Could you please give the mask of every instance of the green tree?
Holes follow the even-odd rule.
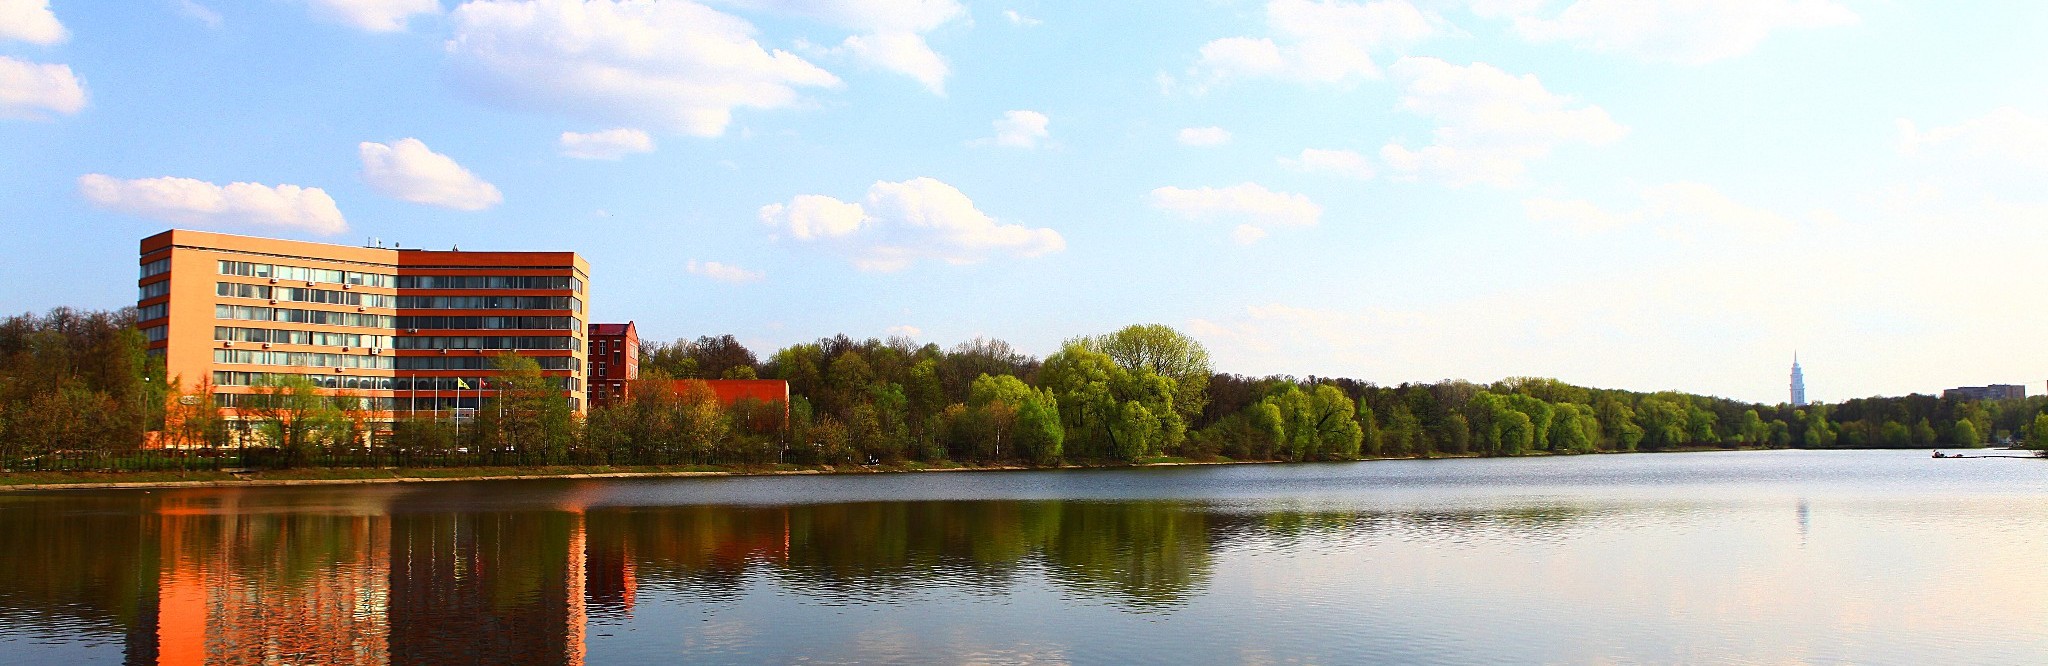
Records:
[[[1908,427],[1900,423],[1888,421],[1884,423],[1881,429],[1881,442],[1884,446],[1892,448],[1905,448],[1913,445],[1912,433]]]
[[[1956,422],[1951,430],[1954,446],[1969,448],[1981,447],[1984,443],[1974,424],[1967,418]]]
[[[1923,417],[1913,426],[1912,435],[1913,444],[1917,447],[1926,447],[1934,445],[1938,438],[1936,431],[1929,420]]]
[[[1058,414],[1058,409],[1048,394],[1041,400],[1028,400],[1020,407],[1016,419],[1016,448],[1019,455],[1037,464],[1044,465],[1056,465],[1061,458],[1064,433]]]
[[[1744,442],[1754,445],[1768,444],[1770,429],[1755,409],[1748,409],[1743,414],[1743,421],[1740,432]]]
[[[320,389],[304,376],[295,374],[271,374],[255,384],[243,411],[267,444],[284,452],[289,465],[304,465],[317,450],[333,441],[346,427],[334,402],[320,393]]]
[[[1199,342],[1168,326],[1154,324],[1128,326],[1116,332],[1084,340],[1090,348],[1108,355],[1116,364],[1128,371],[1146,370],[1152,374],[1172,380],[1175,388],[1171,409],[1184,421],[1192,421],[1200,415],[1207,401],[1207,386],[1213,372],[1208,353]]]
[[[568,450],[576,438],[575,417],[559,379],[546,376],[535,359],[507,352],[491,358],[491,365],[498,373],[487,388],[496,389],[488,395],[478,423],[495,447],[520,453],[521,458],[553,463],[566,460]]]
[[[2048,413],[2042,413],[2036,415],[2027,429],[2027,436],[2026,441],[2029,448],[2041,451],[2048,451]]]

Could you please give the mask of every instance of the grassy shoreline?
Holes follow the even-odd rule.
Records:
[[[971,471],[1013,471],[1067,469],[1098,469],[1243,464],[1284,464],[1288,461],[1215,459],[1202,460],[1174,457],[1155,457],[1127,465],[1067,465],[1048,467],[1013,464],[982,464],[901,462],[874,465],[820,466],[790,465],[604,466],[381,468],[307,468],[258,471],[240,474],[208,471],[180,472],[40,472],[0,473],[0,493],[57,490],[108,489],[164,489],[198,487],[257,487],[551,479],[718,477]],[[1601,453],[1669,453],[1767,450],[1755,448],[1686,447],[1658,452],[1605,452]],[[1477,455],[1437,455],[1429,458],[1360,458],[1364,461],[1471,458]],[[1520,457],[1546,457],[1560,454],[1533,452]]]

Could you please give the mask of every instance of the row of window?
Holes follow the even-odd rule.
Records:
[[[163,280],[154,282],[139,287],[138,301],[168,295],[169,280]]]
[[[286,301],[385,308],[394,307],[395,296],[382,294],[366,294],[358,292],[296,287],[280,287],[224,282],[218,282],[217,296],[268,299]]]
[[[396,370],[480,370],[491,369],[491,358],[483,356],[413,356],[397,358]],[[568,370],[579,371],[583,368],[580,360],[574,357],[532,357],[542,370]]]
[[[144,279],[167,272],[170,267],[170,259],[168,257],[157,260],[141,265],[139,279]]]
[[[157,342],[166,339],[167,335],[167,326],[159,325],[141,329],[146,342]]]
[[[137,321],[143,322],[165,318],[167,315],[167,303],[159,303],[154,305],[144,306],[137,309]]]
[[[401,289],[572,289],[576,293],[583,293],[583,282],[579,279],[567,276],[402,276],[396,277],[396,287]]]
[[[247,394],[217,393],[214,396],[216,406],[228,408],[253,409],[262,407],[269,397],[261,394]],[[388,397],[357,397],[359,408],[371,411],[395,411],[397,404],[396,399]]]
[[[256,306],[240,306],[216,305],[216,319],[271,321],[371,328],[394,328],[396,318],[391,315],[384,315]]]
[[[398,316],[395,328],[410,330],[557,330],[581,331],[583,327],[581,320],[573,317],[519,316]]]
[[[215,386],[257,386],[274,377],[301,376],[317,387],[329,389],[374,390],[392,390],[394,385],[394,377],[384,377],[326,374],[289,375],[277,373],[230,371],[214,371],[212,375]]]
[[[379,287],[391,287],[394,276],[390,275],[336,270],[230,261],[218,261],[220,274],[286,280],[296,280]]]
[[[214,362],[221,364],[243,364],[289,366],[377,369],[394,369],[393,358],[389,356],[322,353],[223,349],[215,349]]]
[[[581,350],[581,339],[569,336],[421,336],[417,337],[403,337],[396,339],[396,349],[417,350],[450,349],[531,350]]]
[[[495,377],[389,377],[307,374],[302,376],[316,387],[328,389],[351,390],[400,391],[406,392],[425,391],[493,391],[499,388]],[[276,373],[230,371],[215,371],[212,375],[215,386],[257,386],[274,377],[294,376]],[[573,390],[580,384],[576,377],[550,377],[542,378],[558,389]]]
[[[561,296],[398,296],[397,307],[403,309],[514,309],[537,310],[570,310],[580,312],[583,307],[579,298]]]
[[[390,348],[393,343],[393,337],[384,335],[274,329],[215,326],[214,331],[214,340],[223,341],[378,348]]]

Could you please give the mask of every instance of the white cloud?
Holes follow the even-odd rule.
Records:
[[[933,51],[921,36],[911,33],[876,33],[876,34],[848,36],[841,45],[855,55],[870,64],[907,75],[918,81],[934,94],[943,95],[945,91],[945,81],[951,71],[944,58]]]
[[[1327,173],[1358,180],[1371,180],[1376,174],[1369,158],[1355,151],[1344,150],[1314,149],[1303,149],[1298,157],[1291,158],[1283,157],[1278,159],[1283,165],[1306,172]]]
[[[1001,223],[977,208],[965,194],[943,182],[926,177],[899,182],[876,182],[861,203],[846,202],[823,195],[799,195],[786,204],[771,204],[760,209],[760,220],[803,241],[833,240],[852,254],[853,265],[862,270],[885,272],[901,270],[921,259],[935,259],[958,265],[982,261],[995,253],[1029,258],[1065,249],[1065,240],[1053,229]]]
[[[691,274],[706,277],[713,280],[734,284],[740,284],[761,281],[766,275],[759,271],[748,270],[737,266],[714,261],[702,262],[691,260],[686,265],[686,271]]]
[[[1041,141],[1049,137],[1049,118],[1042,113],[1028,110],[1010,110],[992,123],[995,133],[993,137],[974,140],[971,145],[993,145],[1028,149],[1037,147]]]
[[[34,63],[0,56],[0,118],[43,120],[51,118],[53,114],[75,114],[86,106],[87,94],[83,85],[67,65]]]
[[[706,137],[723,135],[736,108],[776,109],[796,105],[800,87],[839,88],[840,79],[789,52],[764,50],[753,38],[756,29],[745,21],[686,0],[640,3],[611,1],[536,0],[531,2],[468,2],[453,11],[454,36],[448,43],[453,79],[483,99],[515,107],[554,112],[609,123],[653,128]]]
[[[416,15],[441,13],[440,0],[307,0],[317,15],[371,32],[394,32],[403,31],[409,18]]]
[[[629,154],[653,152],[656,144],[647,133],[641,130],[628,128],[617,128],[593,133],[563,132],[560,136],[559,141],[561,152],[564,156],[580,159],[605,160],[617,160]]]
[[[179,0],[179,6],[180,12],[189,17],[204,24],[209,28],[219,29],[223,23],[223,17],[217,12],[199,3],[195,0]]]
[[[53,45],[65,41],[68,37],[67,31],[49,8],[48,0],[0,0],[0,40],[19,40],[41,45]]]
[[[1640,0],[1578,0],[1550,20],[1529,15],[1515,18],[1515,30],[1531,42],[1564,42],[1597,52],[1625,54],[1647,60],[1699,64],[1747,54],[1776,30],[1791,28],[1819,28],[1855,24],[1859,18],[1847,8],[1830,0],[1670,0],[1647,2]]]
[[[1381,74],[1372,54],[1400,50],[1441,34],[1440,20],[1415,8],[1405,0],[1387,0],[1359,3],[1336,0],[1272,0],[1265,5],[1270,38],[1234,37],[1215,40],[1204,45],[1191,76],[1205,85],[1238,78],[1279,78],[1306,82],[1335,83],[1361,78],[1377,78]]]
[[[870,222],[865,210],[859,203],[844,202],[828,196],[807,194],[794,197],[788,204],[770,204],[759,210],[759,217],[765,224],[786,229],[798,240],[808,240],[848,236]]]
[[[195,179],[172,177],[124,180],[100,174],[86,174],[77,180],[80,193],[97,208],[180,224],[292,229],[327,235],[342,233],[349,228],[333,199],[321,189],[284,184],[275,187],[241,181],[223,186]]]
[[[910,325],[899,325],[886,328],[886,333],[893,337],[917,338],[923,335],[923,331],[918,327]]]
[[[359,143],[363,179],[375,189],[388,196],[409,202],[468,211],[487,209],[502,202],[502,195],[496,187],[478,177],[446,155],[435,153],[417,138],[404,138],[389,145],[371,142]]]
[[[1191,146],[1205,147],[1221,145],[1229,142],[1233,136],[1230,132],[1220,127],[1211,126],[1196,128],[1184,128],[1178,131],[1175,139],[1181,144]]]
[[[1035,27],[1043,24],[1043,21],[1023,14],[1013,9],[1005,9],[1002,15],[1013,25],[1023,27]]]
[[[950,70],[944,58],[931,49],[922,35],[967,15],[965,8],[954,0],[711,0],[716,3],[746,9],[769,11],[798,16],[859,32],[846,38],[840,47],[870,65],[910,76],[935,94],[943,95]]]
[[[1412,150],[1396,142],[1382,147],[1381,156],[1390,168],[1408,178],[1429,176],[1457,187],[1477,182],[1508,187],[1519,182],[1528,161],[1547,156],[1557,146],[1573,143],[1599,145],[1616,141],[1626,134],[1627,128],[1613,121],[1602,108],[1549,92],[1534,75],[1514,76],[1483,62],[1461,67],[1433,58],[1412,57],[1399,60],[1390,70],[1404,85],[1400,108],[1437,122],[1432,145]]]
[[[1314,226],[1319,220],[1323,209],[1301,194],[1274,192],[1256,183],[1246,182],[1222,188],[1204,187],[1193,189],[1174,187],[1160,187],[1150,192],[1150,202],[1153,207],[1173,213],[1185,219],[1197,221],[1219,221],[1239,223],[1232,233],[1232,239],[1241,244],[1248,244],[1264,238],[1273,228]]]
[[[1921,131],[1911,120],[1901,119],[1897,122],[1900,130],[1899,150],[1904,155],[1918,157],[1943,157],[1993,161],[2034,168],[2048,168],[2048,120],[2034,117],[2016,108],[2000,107],[1983,116],[1952,125]]]

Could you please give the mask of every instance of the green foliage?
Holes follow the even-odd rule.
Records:
[[[1174,389],[1170,406],[1183,422],[1195,420],[1200,414],[1207,401],[1207,385],[1213,372],[1207,350],[1197,341],[1168,326],[1154,324],[1129,326],[1112,333],[1082,340],[1088,347],[1108,355],[1117,365],[1132,373],[1144,372],[1172,380]],[[1155,402],[1153,408],[1162,406]]]
[[[1355,403],[1334,386],[1320,385],[1306,391],[1291,383],[1261,402],[1272,409],[1261,414],[1275,419],[1280,447],[1278,453],[1283,459],[1300,461],[1328,458],[1357,458],[1363,437],[1363,429],[1357,420]]]
[[[347,443],[347,425],[333,399],[321,394],[319,388],[302,375],[274,374],[256,384],[242,413],[254,424],[254,428],[263,443],[284,452],[289,465],[302,465],[321,448],[332,444]]]
[[[1957,421],[1953,427],[1951,436],[1953,444],[1960,447],[1973,448],[1980,447],[1984,444],[1977,430],[1974,423],[1966,419]]]
[[[2043,413],[2035,416],[2027,428],[2026,441],[2028,448],[2041,451],[2048,451],[2048,413]]]
[[[1064,429],[1060,423],[1058,409],[1051,396],[1045,396],[1044,400],[1025,401],[1018,411],[1016,427],[1017,452],[1020,457],[1042,465],[1056,464],[1060,461],[1064,438]]]

